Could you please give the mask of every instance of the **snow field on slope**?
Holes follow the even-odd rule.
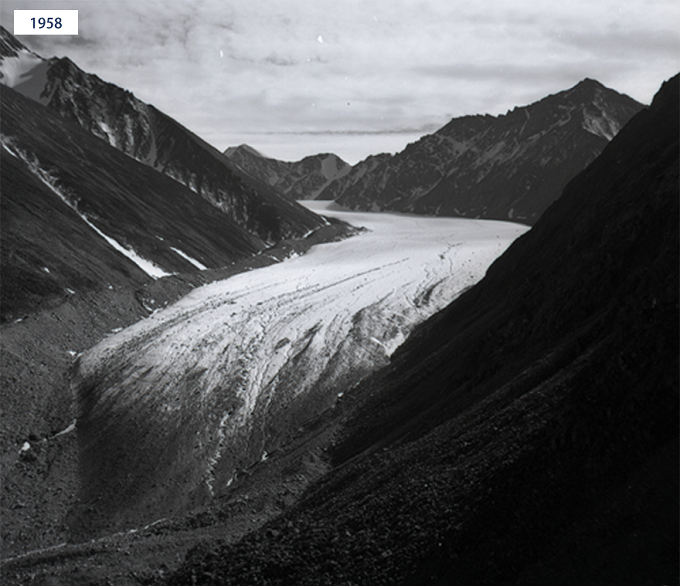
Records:
[[[17,51],[17,55],[12,57],[6,56],[0,58],[0,71],[3,75],[2,79],[4,84],[12,88],[26,81],[32,71],[45,61],[42,58],[25,50]]]
[[[414,327],[441,309],[483,276],[487,268],[526,227],[506,222],[333,211],[333,202],[304,202],[310,209],[367,228],[366,232],[340,242],[318,245],[305,255],[196,289],[173,305],[102,341],[80,358],[80,377],[97,382],[97,399],[84,416],[114,420],[151,403],[157,406],[151,426],[174,427],[199,416],[206,425],[199,448],[193,447],[194,454],[205,462],[203,469],[209,484],[211,471],[229,445],[229,440],[249,426],[257,405],[258,415],[313,390],[335,396],[377,367],[382,366]],[[238,396],[237,408],[224,396]]]

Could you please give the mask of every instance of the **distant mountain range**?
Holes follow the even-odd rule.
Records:
[[[550,204],[559,197],[567,182],[590,163],[631,117],[642,108],[641,104],[590,79],[586,79],[570,89],[547,97],[531,105],[517,108],[503,116],[467,116],[454,119],[435,133],[425,136],[392,157],[385,159],[369,173],[364,172],[362,164],[350,173],[320,194],[321,199],[334,199],[343,206],[363,210],[390,210],[436,215],[509,220],[533,224]]]
[[[309,156],[297,162],[286,162],[266,157],[248,145],[241,145],[226,150],[224,154],[240,169],[249,175],[274,188],[289,198],[298,200],[311,199],[316,199],[319,193],[335,180],[345,176],[350,172],[351,166],[334,154],[321,154]]]
[[[268,244],[290,237],[299,237],[323,225],[324,221],[313,213],[281,196],[277,191],[240,171],[221,153],[170,117],[138,99],[128,91],[81,70],[68,57],[44,59],[24,46],[5,29],[0,26],[0,70],[2,83],[38,102],[128,155],[183,184],[220,209],[242,228]]]
[[[307,188],[300,191],[307,199],[333,200],[344,207],[365,211],[389,210],[424,214],[507,220],[533,224],[548,206],[558,198],[568,181],[589,164],[632,116],[644,106],[590,79],[585,79],[572,88],[547,97],[531,105],[517,108],[501,116],[480,115],[455,118],[439,130],[409,145],[400,153],[371,156],[341,173],[320,190]],[[276,187],[297,183],[310,166],[294,169],[278,162],[253,156],[251,148],[239,147],[232,156],[240,158],[242,170],[262,180],[271,177],[270,184]],[[321,185],[324,179],[316,179],[314,185]]]

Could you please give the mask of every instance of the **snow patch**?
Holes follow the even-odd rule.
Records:
[[[59,185],[56,173],[41,167],[39,162],[35,156],[31,156],[14,145],[12,139],[1,134],[0,137],[3,148],[13,156],[23,161],[28,167],[31,172],[66,203],[85,223],[115,249],[124,255],[150,276],[154,279],[171,275],[151,261],[142,257],[132,248],[124,246],[113,238],[105,234],[97,227],[78,209],[77,205],[71,198]],[[74,294],[74,290],[66,289],[69,293]]]
[[[583,128],[590,133],[603,138],[609,141],[611,141],[620,129],[620,125],[603,110],[599,116],[588,110],[584,112]]]
[[[77,422],[75,419],[68,427],[54,435],[53,438],[54,438],[71,433],[76,430],[76,426]]]
[[[28,50],[21,50],[13,57],[0,57],[0,78],[3,84],[40,103],[46,104],[52,96],[42,95],[47,82],[47,72],[49,68],[49,62]]]
[[[108,143],[115,148],[119,148],[117,142],[115,133],[108,123],[102,119],[98,119],[96,122],[102,131],[107,135],[108,139]]]
[[[184,253],[184,252],[172,246],[169,248],[200,270],[208,270],[208,268],[197,260]]]
[[[161,518],[145,526],[144,526],[142,530],[148,530],[148,529],[157,525],[167,520],[166,518]]]
[[[82,214],[81,217],[88,225],[111,245],[115,249],[124,255],[141,269],[154,279],[168,276],[172,274],[165,271],[153,262],[142,257],[135,251],[122,245],[114,239],[105,234],[85,218]]]

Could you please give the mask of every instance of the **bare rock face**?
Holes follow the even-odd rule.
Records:
[[[391,159],[392,155],[385,153],[376,155],[372,155],[354,165],[349,173],[331,182],[326,188],[321,191],[317,197],[320,200],[334,200],[339,201],[342,194],[347,190],[360,189],[362,185],[371,181],[372,173],[378,173],[382,165],[387,163]],[[375,206],[369,209],[373,210]]]
[[[264,156],[248,145],[241,145],[226,150],[224,154],[240,169],[247,174],[272,187],[290,199],[299,200],[316,199],[320,192],[336,179],[345,176],[351,169],[350,165],[332,153],[328,153],[313,155],[296,162],[289,162],[268,158]]]
[[[299,237],[325,224],[321,218],[281,196],[274,190],[236,169],[225,156],[173,119],[138,99],[130,92],[83,71],[67,58],[44,59],[29,51],[4,28],[0,28],[2,40],[2,82],[44,105],[130,156],[148,165],[183,184],[223,211],[237,224],[265,242],[272,243],[288,237]]]
[[[435,133],[425,136],[396,155],[383,159],[366,172],[366,164],[359,163],[346,176],[335,181],[320,195],[320,199],[334,199],[343,206],[363,210],[390,210],[438,215],[510,220],[533,224],[550,204],[558,198],[568,181],[589,164],[620,129],[643,106],[634,100],[607,88],[596,81],[586,79],[570,89],[547,97],[533,104],[515,109],[502,116],[479,115],[456,118]]]

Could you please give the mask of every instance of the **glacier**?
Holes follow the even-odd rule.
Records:
[[[99,343],[78,359],[74,383],[79,401],[79,430],[85,466],[100,492],[115,491],[117,498],[129,491],[143,492],[142,485],[168,487],[162,498],[155,487],[153,499],[181,506],[178,489],[195,503],[201,488],[209,498],[265,453],[272,454],[285,439],[282,427],[295,428],[311,416],[333,405],[345,390],[382,365],[417,326],[483,277],[487,267],[528,227],[508,222],[429,217],[391,213],[376,214],[344,211],[332,202],[309,201],[304,204],[317,213],[341,219],[366,230],[346,240],[314,246],[307,254],[195,289],[181,300]],[[114,472],[106,462],[113,449],[117,462]],[[170,513],[165,508],[153,514]],[[135,499],[125,498],[126,507]]]

